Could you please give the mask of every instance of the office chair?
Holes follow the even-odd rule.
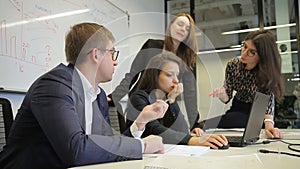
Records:
[[[109,110],[109,114],[111,125],[112,129],[113,128],[116,133],[113,134],[121,134],[120,130],[120,126],[119,122],[118,115],[117,111],[115,107],[111,107],[110,105]]]
[[[4,145],[6,144],[6,141],[13,121],[13,114],[10,102],[8,99],[4,98],[0,98],[0,150],[2,150]]]
[[[123,113],[118,112],[119,108],[116,106],[115,105],[112,101],[107,102],[109,103],[109,113],[111,124],[111,125],[117,132],[117,134],[122,134],[125,130],[126,129],[125,126],[125,120],[124,115],[121,114]]]

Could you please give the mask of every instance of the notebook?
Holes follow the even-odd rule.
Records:
[[[250,113],[248,121],[242,135],[238,135],[234,134],[233,135],[229,134],[225,134],[226,137],[230,146],[233,147],[243,147],[247,145],[255,143],[259,138],[265,114],[267,110],[271,95],[266,95],[262,93],[258,92],[256,92],[254,100],[252,104]]]

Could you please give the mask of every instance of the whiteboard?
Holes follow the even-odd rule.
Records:
[[[60,63],[65,63],[64,41],[66,33],[72,25],[82,22],[95,22],[104,25],[114,33],[114,29],[118,28],[122,28],[122,30],[119,29],[117,34],[123,34],[128,32],[129,22],[126,13],[105,0],[88,1],[84,0],[55,0],[51,1],[47,0],[1,0],[0,3],[0,87],[10,90],[21,91],[27,91],[34,80],[44,73]]]

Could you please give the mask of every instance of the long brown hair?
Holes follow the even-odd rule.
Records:
[[[182,62],[180,58],[178,58],[175,54],[171,52],[166,51],[159,54],[157,55],[152,58],[147,65],[146,69],[145,69],[143,74],[137,86],[137,90],[143,90],[150,93],[152,90],[157,89],[158,89],[158,79],[159,75],[162,70],[163,67],[166,63],[173,62],[177,63],[179,65],[180,71],[184,71],[186,68],[186,67],[185,63]]]
[[[173,40],[171,36],[171,29],[170,31],[171,26],[175,21],[178,17],[183,16],[187,17],[189,19],[190,23],[190,28],[189,33],[186,39],[180,43],[180,44],[175,54],[183,60],[187,65],[190,69],[193,69],[196,63],[197,57],[198,47],[195,30],[195,23],[193,19],[189,14],[183,13],[179,13],[172,19],[168,25],[166,32],[164,48],[165,49],[169,51],[174,52],[175,51],[173,43]]]
[[[281,57],[277,47],[275,37],[273,33],[271,31],[267,30],[257,30],[259,31],[254,31],[249,33],[245,38],[245,40],[252,40],[257,50],[259,57],[259,61],[257,65],[258,72],[257,73],[257,84],[260,91],[266,92],[270,91],[274,93],[274,94],[277,98],[281,98],[284,94],[284,87],[283,78],[281,72]]]

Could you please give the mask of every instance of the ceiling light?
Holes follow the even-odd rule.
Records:
[[[203,54],[218,53],[224,52],[237,51],[242,49],[240,48],[234,48],[230,49],[221,49],[213,50],[205,51],[197,52],[198,55]]]
[[[18,22],[8,23],[5,25],[6,28],[15,26],[20,25],[22,25],[34,22],[46,20],[62,17],[64,17],[78,14],[85,13],[90,11],[90,9],[82,9],[80,10],[70,11],[68,12],[60,13],[52,15],[46,16],[41,17],[28,20],[23,20]]]
[[[248,29],[239,30],[231,31],[223,32],[220,34],[224,35],[235,34],[249,32],[259,30],[259,28],[252,28]],[[296,23],[290,23],[292,24],[287,24],[272,26],[265,27],[263,28],[267,30],[269,29],[273,29],[285,27],[289,27],[296,26]]]

